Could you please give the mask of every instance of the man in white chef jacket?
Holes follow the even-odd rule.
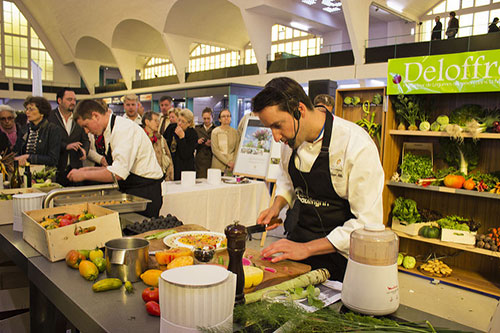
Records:
[[[275,262],[285,259],[292,259],[311,265],[313,269],[327,267],[333,280],[343,281],[347,260],[351,232],[367,223],[382,223],[382,193],[384,182],[384,176],[377,148],[367,132],[357,125],[333,115],[322,106],[315,107],[300,85],[290,78],[282,77],[271,80],[253,100],[253,111],[257,114],[264,125],[271,128],[275,140],[284,142],[282,150],[279,175],[277,181],[276,197],[272,206],[259,215],[257,223],[267,225],[287,205],[293,209],[297,216],[295,220],[286,218],[285,225],[288,237],[273,243],[262,251],[262,256],[276,256],[271,260]],[[276,224],[267,229],[276,228]]]
[[[81,127],[88,133],[99,135],[103,134],[106,151],[106,159],[109,166],[105,167],[88,167],[72,170],[67,177],[74,182],[86,180],[96,181],[105,183],[117,181],[122,192],[153,200],[141,214],[150,217],[158,216],[162,203],[161,186],[163,171],[158,163],[150,140],[144,130],[133,122],[122,117],[118,117],[104,109],[102,105],[93,100],[83,100],[75,107],[74,118]]]

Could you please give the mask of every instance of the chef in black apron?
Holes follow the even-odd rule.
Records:
[[[110,182],[117,181],[120,191],[151,200],[145,211],[139,213],[148,217],[158,217],[162,203],[161,184],[163,177],[163,173],[158,163],[151,143],[143,129],[131,121],[107,112],[100,104],[92,100],[84,100],[77,105],[74,112],[74,117],[80,126],[88,133],[99,135],[103,134],[108,167],[91,167],[75,169],[68,174],[68,178],[73,181],[91,180],[101,182]]]
[[[287,218],[285,225],[287,238],[273,243],[262,251],[263,256],[277,255],[272,262],[288,259],[296,260],[311,265],[312,269],[327,268],[333,280],[342,281],[346,267],[350,232],[366,223],[382,223],[382,193],[384,178],[376,146],[366,132],[357,125],[334,116],[323,107],[314,107],[298,83],[288,78],[277,78],[269,82],[266,86],[253,100],[254,110],[264,124],[272,129],[274,138],[290,145],[282,149],[281,174],[277,182],[277,195],[272,207],[262,212],[256,222],[267,225],[287,205],[291,206],[291,197],[287,198],[287,193],[291,191],[296,199],[293,208],[296,218]],[[365,193],[361,188],[371,186]],[[360,171],[362,176],[358,177]]]

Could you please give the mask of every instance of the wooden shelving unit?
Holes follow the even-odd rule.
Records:
[[[445,247],[461,250],[474,253],[500,258],[500,252],[490,251],[492,250],[481,249],[476,247],[472,245],[467,245],[456,243],[448,242],[444,242],[438,239],[425,238],[425,237],[409,235],[403,232],[392,230],[401,238],[405,238],[427,243]]]
[[[479,273],[455,267],[450,267],[454,270],[451,275],[447,277],[434,277],[423,273],[416,268],[410,269],[406,269],[399,265],[399,271],[405,272],[411,274],[433,279],[455,286],[481,292],[495,297],[496,298],[500,298],[500,283],[494,282],[494,279],[490,277],[486,277]],[[422,263],[417,263],[416,267],[417,267]]]
[[[383,155],[383,148],[385,133],[385,118],[386,116],[384,111],[388,106],[384,104],[388,101],[385,97],[385,87],[369,87],[365,88],[337,89],[335,101],[335,115],[347,120],[354,122],[356,122],[366,117],[362,106],[364,101],[371,101],[376,94],[380,94],[382,97],[382,104],[376,104],[370,103],[370,108],[369,110],[370,114],[369,119],[371,119],[371,113],[375,112],[374,122],[382,126],[380,135],[381,137],[380,143],[375,137],[373,139],[378,148],[381,159]],[[345,105],[343,102],[346,96],[352,97],[356,96],[360,98],[360,103],[357,105]]]
[[[500,195],[488,192],[480,192],[473,190],[458,189],[441,186],[435,186],[431,185],[427,186],[421,186],[416,184],[399,182],[392,181],[388,181],[386,184],[389,186],[400,187],[411,189],[416,189],[426,191],[431,191],[469,196],[484,198],[493,199],[500,199]]]
[[[443,186],[425,186],[391,181],[392,175],[396,172],[401,161],[402,146],[406,142],[429,142],[433,144],[434,152],[434,165],[439,169],[447,166],[440,158],[440,139],[450,136],[443,132],[397,130],[397,122],[390,101],[387,108],[383,156],[383,162],[386,184],[383,195],[384,215],[384,223],[390,226],[392,204],[397,197],[403,197],[415,200],[419,207],[438,211],[445,215],[457,215],[471,218],[481,223],[478,233],[486,233],[488,228],[500,226],[500,205],[498,200],[500,195],[491,193],[448,188]],[[478,248],[472,246],[446,242],[397,232],[400,237],[400,251],[422,258],[434,252],[455,271],[449,278],[435,278],[448,283],[496,296],[500,296],[500,253]],[[451,111],[466,104],[478,104],[485,108],[492,108],[500,106],[500,93],[471,93],[469,94],[444,94],[427,96],[434,100],[434,110],[430,120],[432,121],[442,114],[450,115]],[[500,170],[500,133],[482,133],[477,136],[480,140],[480,160],[476,170],[483,172],[491,172]],[[409,273],[427,276],[415,269]],[[473,136],[465,134],[466,139]]]
[[[415,136],[430,137],[450,137],[449,133],[444,132],[422,131],[397,130],[390,130],[389,133],[391,135]],[[500,139],[500,133],[479,133],[476,138],[479,139]],[[472,135],[469,133],[464,133],[462,137],[468,138],[472,138]]]

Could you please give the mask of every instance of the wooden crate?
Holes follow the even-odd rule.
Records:
[[[13,200],[0,200],[0,225],[11,224],[13,223]],[[31,193],[35,193],[41,192],[34,188],[21,188],[19,189],[8,189],[0,190],[0,194],[12,194],[10,195],[18,194]]]
[[[459,244],[474,245],[475,243],[475,238],[476,232],[471,232],[459,230],[441,228],[441,241],[459,243]]]
[[[118,213],[112,210],[88,203],[72,205],[23,212],[23,239],[49,260],[53,262],[63,259],[70,250],[75,249],[92,249],[96,247],[103,247],[105,243],[109,240],[122,237],[122,233]],[[82,214],[84,211],[96,215],[96,218],[76,223],[68,226],[47,230],[39,224],[42,219],[50,215],[66,213],[73,214]],[[75,228],[86,228],[95,226],[95,230],[91,232],[78,235],[75,235]]]
[[[435,222],[424,222],[407,224],[406,222],[398,220],[397,218],[393,217],[392,222],[391,229],[394,230],[403,232],[409,235],[416,236],[417,236],[419,231],[421,227],[435,225]]]

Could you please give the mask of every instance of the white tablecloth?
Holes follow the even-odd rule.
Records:
[[[187,187],[175,182],[165,182],[162,184],[163,198],[163,204],[159,214],[166,216],[169,213],[175,216],[185,224],[199,224],[211,231],[219,232],[223,232],[225,227],[237,220],[242,224],[247,226],[256,224],[256,220],[260,212],[269,207],[270,195],[265,183],[261,181],[252,181],[247,184],[228,184],[212,185],[207,183],[205,179],[198,179],[196,185]]]

